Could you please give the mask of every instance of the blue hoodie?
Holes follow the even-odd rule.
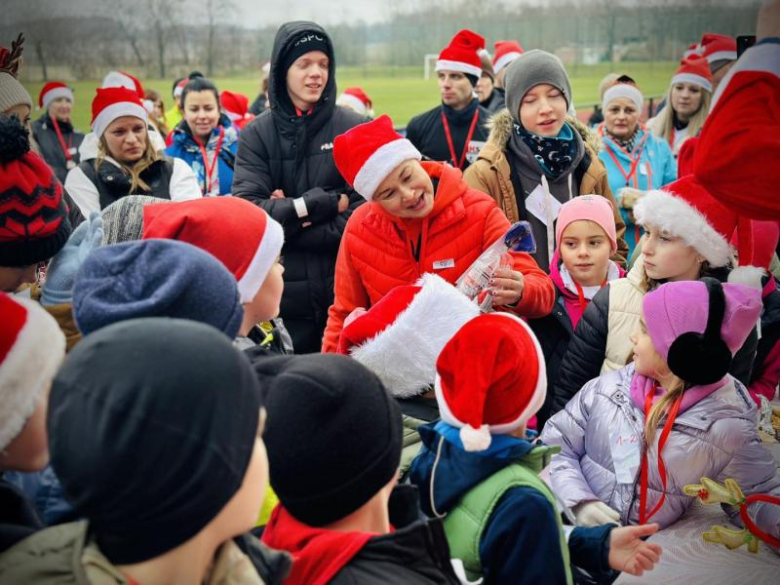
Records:
[[[484,584],[498,583],[529,584],[566,584],[566,576],[555,514],[545,496],[533,488],[515,487],[506,492],[496,506],[481,538],[479,553],[484,572]],[[457,505],[463,496],[475,486],[503,468],[528,454],[541,444],[536,441],[523,440],[505,435],[493,435],[490,447],[482,452],[465,452],[459,437],[459,430],[441,421],[422,426],[419,430],[423,443],[422,450],[412,463],[410,481],[418,486],[422,495],[421,506],[426,515],[433,516],[433,503],[438,514],[445,514]],[[572,564],[594,575],[611,573],[608,563],[609,537],[614,524],[590,528],[575,527],[568,540]],[[431,481],[435,464],[435,483],[431,501]],[[441,451],[438,463],[435,458],[441,440]]]

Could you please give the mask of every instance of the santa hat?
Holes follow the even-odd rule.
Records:
[[[377,188],[392,170],[404,161],[412,159],[421,160],[421,155],[411,142],[394,131],[391,117],[383,115],[373,121],[361,124],[336,137],[333,150],[334,161],[343,178],[360,194],[370,202]]]
[[[435,274],[425,274],[415,285],[399,286],[394,288],[369,310],[345,325],[340,337],[337,352],[349,355],[374,372],[382,381],[391,394],[398,398],[408,398],[424,393],[435,381],[436,361],[443,347],[462,325],[479,314],[479,308],[452,285]]]
[[[740,217],[712,196],[696,179],[694,175],[687,175],[667,185],[659,190],[651,190],[635,204],[634,213],[638,224],[645,225],[649,224],[683,239],[687,244],[691,246],[714,267],[726,266],[731,259],[730,241],[734,232],[738,231],[738,252],[743,265],[752,264],[752,232],[749,220]]]
[[[473,77],[470,81],[474,84],[480,78],[482,70],[481,60],[478,51],[485,48],[485,41],[483,37],[471,31],[465,29],[460,31],[451,39],[450,43],[440,54],[436,62],[435,71],[443,70],[460,72]]]
[[[108,88],[98,88],[92,103],[92,129],[95,135],[100,137],[111,123],[118,118],[125,116],[134,116],[148,123],[148,112],[135,92],[123,87],[110,87]]]
[[[337,105],[349,107],[363,116],[373,117],[374,113],[371,100],[361,87],[347,87],[337,100]]]
[[[61,82],[53,81],[45,84],[41,90],[39,96],[39,108],[44,109],[48,108],[49,104],[55,100],[61,98],[67,98],[72,104],[74,101],[73,91],[65,84]]]
[[[780,236],[780,226],[774,221],[749,220],[752,232],[753,251],[751,266],[760,269],[760,278],[769,271]],[[732,247],[739,247],[739,235],[736,231],[731,240]],[[746,282],[744,278],[736,278],[740,283],[756,286],[755,278]],[[738,258],[740,267],[745,268],[745,263],[742,258]],[[735,278],[732,278],[729,274],[729,282],[735,282]]]
[[[524,52],[522,46],[516,41],[498,41],[494,43],[495,53],[493,60],[493,69],[496,76],[499,74],[500,70],[508,65],[517,58],[521,56]]]
[[[730,36],[712,33],[705,33],[702,38],[701,42],[702,56],[706,59],[710,66],[719,61],[735,61],[737,58],[737,46],[736,39]]]
[[[128,73],[123,71],[111,71],[104,77],[101,88],[122,87],[135,92],[140,100],[145,99],[145,93],[142,85],[139,79]]]
[[[683,59],[687,58],[693,55],[701,55],[702,51],[702,47],[701,47],[700,43],[693,43],[685,50],[683,55]]]
[[[177,83],[173,92],[173,97],[177,99],[182,95],[184,88],[190,80],[189,78],[186,78]]]
[[[466,451],[484,451],[491,445],[491,434],[507,434],[526,424],[542,406],[545,400],[547,383],[544,356],[537,338],[526,323],[514,315],[499,312],[477,316],[465,324],[446,345],[437,360],[435,390],[442,421],[461,429],[460,437]]]
[[[246,95],[223,90],[220,94],[220,104],[224,112],[231,121],[240,129],[254,117],[248,110],[249,103]]]
[[[65,355],[65,338],[56,321],[38,304],[28,299],[12,297],[0,292],[0,313],[4,325],[0,330],[0,407],[0,450],[5,449],[19,434],[34,411],[38,401],[55,375]]]
[[[690,83],[698,85],[707,91],[712,91],[712,75],[707,61],[704,57],[697,55],[692,55],[682,60],[680,66],[675,73],[671,80],[671,86],[680,83]]]
[[[237,280],[242,303],[251,302],[259,291],[271,268],[278,258],[284,243],[284,234],[281,225],[260,208],[239,197],[209,197],[172,204],[162,204],[148,205],[143,208],[143,228],[142,239],[163,238],[186,242],[209,252],[224,264]]]

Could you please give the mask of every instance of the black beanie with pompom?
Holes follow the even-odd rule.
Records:
[[[40,156],[30,150],[29,136],[26,129],[15,116],[0,115],[0,267],[24,267],[50,259],[64,246],[72,230],[61,185],[50,168]]]

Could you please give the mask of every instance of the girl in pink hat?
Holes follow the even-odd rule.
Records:
[[[573,509],[580,525],[593,525],[611,521],[627,524],[657,523],[663,528],[673,524],[696,500],[683,492],[685,485],[698,485],[704,477],[719,481],[732,477],[746,494],[771,492],[780,495],[780,475],[771,453],[763,448],[757,434],[757,411],[745,387],[727,373],[734,355],[752,330],[762,310],[760,290],[707,278],[697,281],[667,283],[644,297],[641,323],[631,337],[634,363],[589,382],[566,406],[566,410],[550,418],[541,437],[546,444],[560,445],[562,450],[551,462],[551,478],[554,491]],[[750,507],[750,516],[761,529],[776,539],[780,533],[780,507],[761,503]],[[740,523],[736,508],[724,507],[732,521]]]

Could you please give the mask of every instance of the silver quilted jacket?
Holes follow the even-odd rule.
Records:
[[[721,481],[729,477],[736,480],[745,493],[773,493],[780,496],[780,473],[771,453],[763,447],[757,434],[757,410],[743,385],[731,377],[726,385],[678,415],[663,451],[663,457],[667,470],[666,501],[650,521],[666,527],[683,515],[696,500],[682,493],[686,484],[699,484],[702,476]],[[639,516],[639,468],[630,483],[618,483],[612,457],[610,430],[629,428],[643,441],[644,413],[632,403],[629,392],[635,366],[631,364],[621,369],[607,373],[589,382],[570,400],[566,406],[546,423],[541,439],[546,443],[563,447],[561,453],[553,457],[551,468],[552,485],[557,495],[570,507],[589,500],[600,500],[621,514],[621,524],[637,524]],[[760,528],[776,537],[780,536],[780,506],[752,504],[749,511]],[[657,464],[657,445],[660,429],[648,455],[650,472],[647,507],[652,509],[659,498],[662,486]],[[736,524],[741,524],[737,509],[724,506],[724,510]]]

